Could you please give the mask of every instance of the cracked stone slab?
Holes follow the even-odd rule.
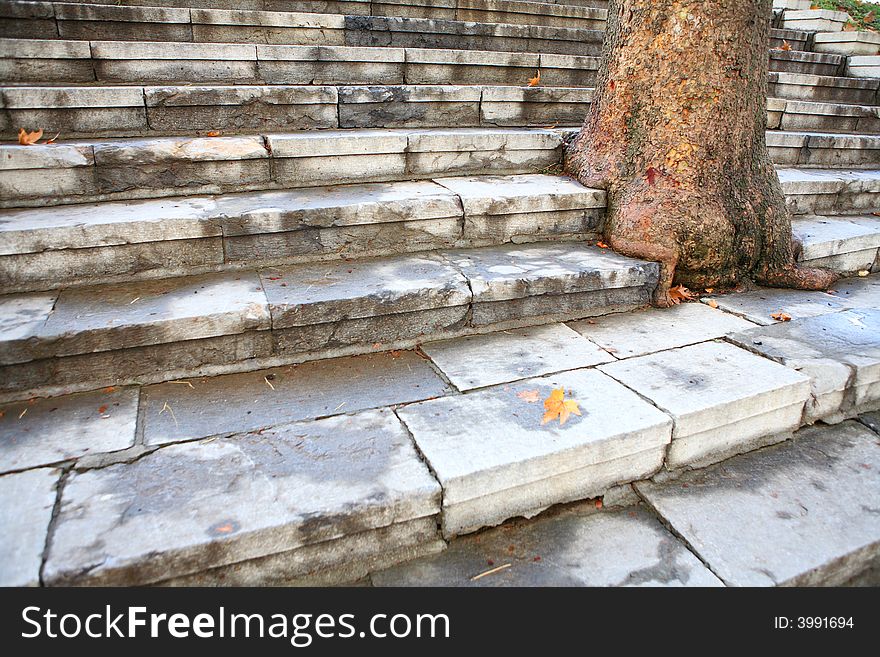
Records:
[[[384,353],[317,361],[260,371],[164,383],[145,387],[142,394],[144,413],[144,443],[150,445],[250,431],[283,423],[426,399],[447,394],[450,388],[431,368],[427,361],[410,350],[398,354]]]
[[[752,328],[753,324],[736,316],[699,304],[681,304],[667,309],[652,308],[628,313],[611,314],[594,320],[573,322],[569,326],[604,349],[608,349],[616,358],[623,359],[719,338],[730,332]]]
[[[611,355],[563,324],[552,324],[422,344],[422,349],[458,389],[467,390],[573,369],[588,367],[613,360]]]
[[[613,288],[649,286],[657,281],[657,264],[624,257],[605,250],[574,243],[568,244],[562,243],[495,247],[469,251],[443,251],[440,256],[460,269],[470,282],[475,302],[501,301],[545,294],[556,295]]]
[[[480,176],[436,179],[437,183],[460,196],[466,215],[497,215],[539,212],[552,212],[590,208],[605,207],[605,190],[587,188],[574,180],[566,177],[534,174],[509,176]]]
[[[859,418],[866,426],[876,433],[880,434],[880,412],[873,412],[864,414]]]
[[[749,292],[701,298],[703,304],[713,300],[718,304],[718,308],[760,325],[770,325],[779,322],[770,315],[782,312],[795,319],[817,316],[824,314],[838,312],[847,308],[852,304],[842,295],[833,295],[823,292],[782,289],[763,288]],[[834,284],[839,288],[841,283]]]
[[[807,404],[808,421],[822,419],[828,422],[839,421],[849,415],[878,406],[880,399],[880,309],[859,308],[763,327],[757,327],[729,336],[730,340],[743,347],[781,363],[808,376],[811,381],[811,394]]]
[[[574,510],[527,522],[515,523],[453,541],[445,552],[412,561],[372,574],[371,579],[374,586],[452,586],[487,587],[536,586],[606,587],[611,586],[722,586],[721,582],[651,514],[641,506],[619,511],[597,513],[583,505]],[[511,567],[492,575],[473,581],[473,577],[492,568],[491,564],[502,565],[510,562]]]
[[[587,498],[600,493],[616,484],[645,477],[660,468],[671,433],[671,419],[610,378],[594,370],[578,370],[413,404],[402,408],[398,412],[443,487],[443,526],[446,537],[462,534],[521,515],[529,517],[554,504]],[[563,427],[556,421],[541,425],[544,409],[540,401],[560,387],[579,404],[582,416],[572,416]]]
[[[800,426],[802,412],[809,393],[809,378],[791,369],[729,344],[720,342],[707,342],[602,365],[599,369],[651,401],[676,420],[667,460],[669,468],[708,464],[786,435]]]
[[[798,432],[797,439],[769,449],[739,456],[707,470],[693,472],[666,484],[643,482],[636,484],[640,492],[678,534],[682,536],[718,576],[728,584],[740,586],[795,585],[840,585],[859,573],[880,551],[880,489],[877,485],[877,473],[880,468],[880,445],[875,434],[853,421],[830,427],[819,425]]]
[[[466,305],[472,300],[467,281],[453,266],[428,256],[415,255],[341,262],[318,263],[263,270],[260,274],[272,317],[272,325],[275,329],[431,309]]]
[[[309,546],[437,514],[441,489],[417,454],[404,428],[391,411],[381,410],[281,426],[259,432],[166,447],[131,463],[73,474],[66,483],[50,552],[45,567],[45,580],[51,584],[139,584],[155,582]],[[344,550],[334,554],[337,564],[350,558]],[[397,547],[379,544],[380,551]]]
[[[114,388],[107,390],[20,402],[0,407],[0,472],[25,469],[59,462],[88,455],[123,450],[134,445],[138,405],[138,388]]]
[[[0,297],[0,363],[15,362],[17,353],[26,348],[28,343],[38,334],[52,312],[57,298],[57,291],[37,294],[23,294],[7,295]]]
[[[55,487],[60,475],[59,470],[44,468],[19,473],[0,476],[0,521],[4,530],[0,542],[0,586],[39,586],[40,569],[50,521],[56,498]]]
[[[837,281],[833,296],[843,304],[851,307],[880,309],[880,274],[871,276],[854,278]]]
[[[181,278],[67,289],[61,292],[52,313],[20,355],[23,360],[95,352],[234,334],[269,328],[268,304],[256,272],[233,272]]]

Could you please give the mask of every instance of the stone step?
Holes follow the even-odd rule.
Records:
[[[864,508],[875,508],[878,500],[875,471],[880,461],[877,434],[855,421],[833,427],[819,426],[798,432],[792,442],[732,459],[707,470],[695,471],[673,481],[636,483],[642,503],[624,507],[640,499],[627,489],[626,497],[608,498],[600,510],[590,501],[527,521],[521,521],[451,542],[447,550],[372,574],[368,580],[375,586],[505,587],[510,586],[806,586],[877,585],[876,570],[880,560],[880,522]],[[496,566],[504,570],[477,578]]]
[[[835,170],[780,168],[777,169],[789,210],[795,215],[848,214],[857,214],[876,208],[880,199],[876,195],[880,190],[880,170],[855,170],[849,171]]]
[[[0,36],[19,38],[213,42],[414,47],[594,55],[601,54],[603,30],[404,17],[321,14],[294,12],[214,9],[145,7],[112,4],[102,5],[33,2],[15,0],[0,5]],[[777,54],[781,58],[806,49],[808,33],[773,29],[770,46],[777,49],[787,43],[791,51]],[[825,74],[826,69],[801,71]]]
[[[831,216],[815,216],[800,218],[793,221],[793,234],[802,243],[802,251],[798,259],[806,265],[829,268],[844,275],[856,275],[860,272],[871,271],[880,272],[880,217],[876,214],[863,215]]]
[[[177,85],[136,87],[122,86],[83,87],[79,86],[0,87],[0,136],[14,140],[20,128],[42,128],[47,135],[62,134],[64,140],[75,138],[191,135],[195,132],[223,131],[244,134],[278,130],[326,128],[387,128],[580,126],[589,111],[594,92],[593,88],[505,86],[403,85],[338,86],[334,85],[244,85],[230,86]],[[866,106],[771,99],[767,103],[769,129],[860,134],[880,134],[880,108]]]
[[[521,175],[439,179],[435,181],[384,183],[158,200],[89,204],[0,212],[0,287],[8,293],[47,290],[59,287],[161,278],[248,267],[391,255],[422,251],[545,241],[584,241],[597,239],[601,232],[605,201],[604,191],[586,188],[569,178],[544,175]]]
[[[877,486],[863,487],[877,457],[877,435],[854,423],[799,432],[796,439],[676,480],[669,476],[788,438],[808,417],[800,414],[836,362],[855,374],[841,379],[852,391],[843,398],[869,406],[880,401],[873,360],[880,358],[877,299],[879,277],[846,280],[834,294],[798,292],[841,301],[821,327],[795,320],[766,328],[703,303],[611,315],[594,320],[519,329],[424,344],[422,351],[385,352],[228,375],[119,387],[8,404],[0,410],[0,496],[17,504],[2,504],[4,526],[16,529],[16,551],[0,542],[0,580],[5,584],[172,584],[345,583],[408,558],[443,549],[438,523],[446,538],[570,500],[601,496],[606,510],[634,500],[628,483],[659,473],[652,482],[636,483],[639,493],[692,548],[715,543],[694,515],[676,516],[666,492],[681,498],[706,491],[717,472],[734,481],[736,496],[729,504],[713,499],[709,521],[718,521],[717,508],[730,509],[732,519],[768,507],[785,513],[789,504],[827,509],[847,508]],[[648,561],[656,560],[658,542],[676,555],[676,577],[647,571],[638,583],[698,576],[711,583],[655,523],[647,528],[648,509],[634,510],[643,528],[618,536],[619,522],[588,532],[588,539],[619,540],[634,548],[650,530]],[[780,569],[771,569],[776,583],[792,579],[791,549],[810,552],[813,571],[833,553],[808,549],[807,537],[826,523],[825,514],[800,514]],[[562,386],[581,414],[542,425],[542,399]],[[851,540],[868,535],[846,516],[845,529],[833,528],[829,534],[875,559],[876,529],[860,547]],[[819,345],[807,367],[777,352],[755,353],[759,346]],[[815,480],[819,456],[821,485],[811,486],[784,465],[801,457],[776,459],[806,444],[810,456],[802,475]],[[778,487],[743,486],[739,472],[777,477]],[[727,545],[738,537],[751,546],[757,537],[725,526]],[[717,553],[699,555],[728,584],[741,581],[713,566]],[[614,583],[627,578],[600,575],[593,564],[593,583]],[[818,452],[812,443],[815,432],[831,432]],[[473,294],[490,294],[490,288],[473,278]],[[718,340],[731,332],[747,349]],[[169,477],[174,479],[174,503],[166,500]],[[847,417],[864,411],[851,404],[842,409]],[[785,522],[769,537],[788,537]],[[763,537],[761,554],[775,555]],[[775,340],[769,329],[790,331]],[[769,514],[790,524],[793,515]],[[717,297],[732,302],[751,294]],[[492,294],[505,291],[499,278]],[[492,533],[478,537],[493,546]],[[512,552],[531,549],[516,542]]]
[[[224,372],[250,370],[270,365],[411,346],[429,340],[625,311],[647,304],[658,278],[657,264],[621,257],[609,251],[579,243],[556,243],[437,251],[426,254],[249,269],[186,277],[4,296],[0,301],[4,321],[0,350],[0,398],[5,399]]]
[[[467,175],[537,173],[557,170],[561,165],[563,136],[572,129],[453,128],[447,129],[386,129],[322,131],[241,136],[84,140],[27,146],[0,144],[0,206],[7,208],[188,195],[197,195],[419,179]],[[802,167],[869,167],[878,165],[880,136],[769,131],[767,135],[771,156],[777,163]],[[829,208],[799,210],[798,213],[828,211],[839,212],[857,209],[847,201]],[[842,173],[839,181],[856,176],[871,182],[876,172]],[[44,193],[50,183],[54,192],[50,197]],[[819,178],[832,176],[836,174],[819,171]]]
[[[544,129],[467,129],[312,131],[298,133],[227,137],[123,139],[32,146],[0,145],[0,188],[6,207],[112,200],[308,187],[340,184],[395,181],[467,175],[535,173],[558,166],[561,160],[562,139],[559,133]],[[50,183],[54,192],[49,200],[44,191]]]

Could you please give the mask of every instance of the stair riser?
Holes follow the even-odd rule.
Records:
[[[507,87],[451,87],[377,86],[368,87],[219,87],[203,89],[190,87],[59,88],[49,91],[0,89],[0,96],[7,109],[0,109],[0,137],[15,139],[19,128],[43,128],[46,134],[61,133],[63,139],[97,137],[164,136],[192,134],[199,131],[233,131],[238,134],[322,128],[380,128],[580,126],[588,114],[593,93],[591,89]],[[872,109],[858,106],[793,106],[790,112],[782,99],[768,102],[768,128],[773,129],[862,134],[880,134],[880,120]]]

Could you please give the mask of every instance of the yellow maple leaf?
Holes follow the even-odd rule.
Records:
[[[564,400],[564,388],[558,388],[553,390],[549,396],[544,402],[545,413],[541,423],[543,425],[558,417],[560,421],[560,426],[564,425],[572,413],[581,417],[581,413],[577,400]]]

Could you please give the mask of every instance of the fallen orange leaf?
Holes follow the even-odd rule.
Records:
[[[789,51],[792,49],[790,44],[785,40],[784,39],[782,45],[778,46],[779,47],[774,48],[774,50],[785,51]]]
[[[684,301],[694,300],[697,297],[691,291],[682,284],[679,285],[671,288],[669,292],[669,296],[673,302],[673,303],[678,304]]]
[[[529,79],[528,86],[531,87],[537,86],[540,82],[541,78],[541,75],[540,70],[536,70],[536,76],[532,78]]]
[[[519,392],[516,396],[520,399],[525,401],[529,403],[533,403],[539,401],[539,391],[535,389],[536,390],[526,390]]]
[[[209,137],[217,137],[221,135],[221,131],[210,131],[205,134]]]
[[[100,414],[104,414],[107,410],[107,405],[103,405],[98,408],[98,413]]]
[[[714,288],[710,288],[712,287],[708,288],[705,288],[705,292],[710,294],[714,292]]]
[[[558,389],[554,389],[544,402],[545,412],[541,424],[543,425],[558,417],[560,421],[560,426],[564,425],[572,413],[581,417],[579,406],[577,401],[564,399],[564,388]]]
[[[23,128],[19,128],[18,141],[20,145],[32,145],[39,141],[42,137],[43,133],[42,129],[30,132],[28,132]]]
[[[718,308],[718,302],[713,299],[711,299],[707,301],[707,306],[708,304],[711,308],[716,309]]]
[[[782,322],[786,322],[791,321],[792,317],[784,312],[780,311],[781,312],[770,314],[771,318],[778,321]]]
[[[594,503],[596,509],[602,509],[603,507],[603,501],[601,498],[597,498]]]
[[[108,394],[113,392],[117,389],[116,388],[115,386],[109,386],[105,388],[101,391]]]
[[[608,244],[607,244],[602,241],[598,241],[596,244],[596,246],[600,248],[605,249],[609,248]]]

